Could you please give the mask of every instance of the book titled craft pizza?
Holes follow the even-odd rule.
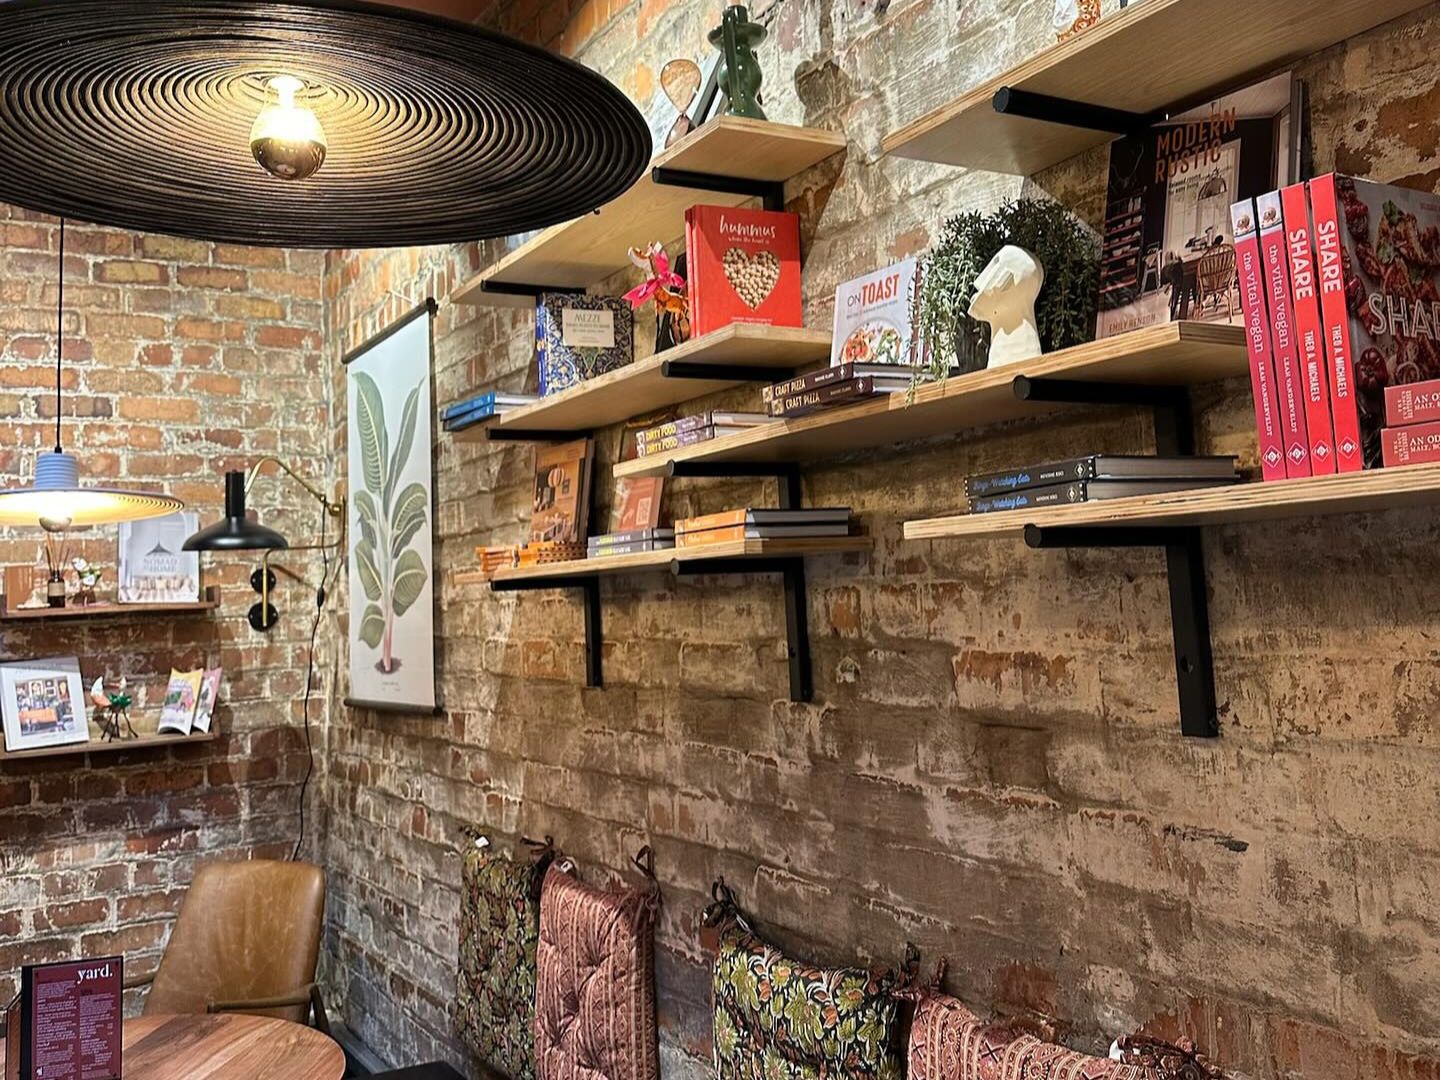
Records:
[[[800,327],[802,322],[799,216],[784,212],[700,205],[689,208],[686,215],[686,238],[693,333],[697,337],[734,323]]]

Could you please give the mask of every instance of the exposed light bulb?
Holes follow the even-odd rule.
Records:
[[[306,85],[294,76],[282,75],[271,78],[267,87],[276,94],[277,102],[264,107],[253,125],[250,138],[251,151],[256,161],[270,174],[282,180],[303,180],[315,174],[325,162],[328,146],[324,129],[312,111],[296,104],[295,97]]]

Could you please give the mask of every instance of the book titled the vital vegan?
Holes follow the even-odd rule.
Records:
[[[841,284],[836,290],[831,366],[849,363],[900,365],[913,366],[920,362],[912,329],[912,302],[919,283],[918,260],[913,257]]]
[[[733,323],[798,327],[802,325],[799,217],[793,213],[701,205],[692,207],[686,212],[686,239],[693,336],[699,337]]]
[[[1105,229],[1103,237],[1097,337],[1106,337],[1179,319],[1236,323],[1243,321],[1237,283],[1235,243],[1229,215],[1232,204],[1287,185],[1298,170],[1301,84],[1287,73],[1229,94],[1158,124],[1146,133],[1124,137],[1111,145]]]

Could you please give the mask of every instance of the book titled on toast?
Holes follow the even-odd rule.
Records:
[[[1189,478],[1110,480],[1082,480],[1014,491],[974,499],[969,503],[968,513],[977,514],[1055,506],[1167,493],[1177,491],[1230,485],[1238,482],[1238,476],[1225,478]]]
[[[1047,463],[976,475],[965,479],[965,493],[969,500],[1003,493],[1077,481],[1133,479],[1148,480],[1164,480],[1194,478],[1211,479],[1227,479],[1236,476],[1237,460],[1234,456],[1186,456],[1170,457],[1127,455],[1089,455]]]

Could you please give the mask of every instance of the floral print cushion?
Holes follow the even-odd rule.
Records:
[[[457,1024],[459,1035],[486,1065],[515,1080],[535,1080],[533,1022],[536,987],[536,954],[539,926],[539,899],[532,898],[536,867],[500,855],[487,846],[467,851],[463,868],[457,1000]]]
[[[801,964],[735,924],[722,931],[714,971],[714,1055],[718,1080],[842,1080],[899,1080],[902,1074],[894,1040],[898,1005],[891,992],[897,987],[895,977],[849,968],[827,969]]]

